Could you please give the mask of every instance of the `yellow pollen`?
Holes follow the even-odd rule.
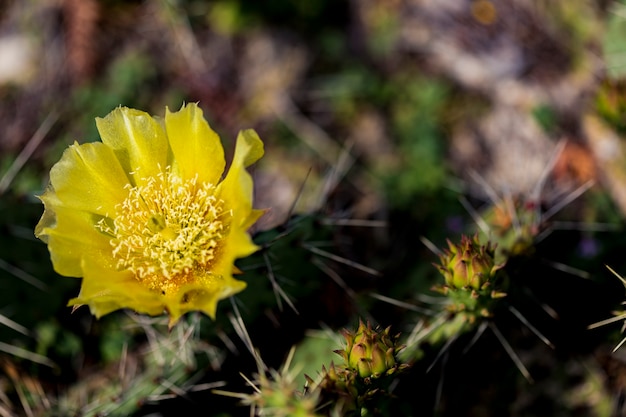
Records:
[[[197,177],[183,181],[168,168],[155,177],[142,179],[142,185],[132,187],[128,185],[128,197],[115,207],[117,212],[112,224],[103,219],[96,226],[99,230],[112,236],[113,257],[117,259],[117,269],[133,271],[137,279],[152,289],[168,294],[187,283],[194,282],[196,273],[209,269],[219,250],[219,244],[226,231],[231,213],[223,210],[223,201],[214,197],[215,186],[207,183],[199,183]]]

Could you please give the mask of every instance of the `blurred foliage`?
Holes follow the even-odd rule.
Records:
[[[396,88],[397,92],[391,111],[391,115],[398,142],[398,150],[403,159],[392,172],[386,173],[386,188],[389,192],[389,199],[400,207],[410,203],[407,199],[412,199],[422,194],[428,194],[442,187],[445,181],[446,169],[443,157],[444,146],[441,128],[441,120],[442,112],[446,103],[446,90],[444,86],[431,79],[427,80],[413,79],[399,80]]]
[[[557,126],[557,116],[554,110],[548,106],[544,105],[541,105],[534,108],[532,113],[538,123],[545,132],[549,134],[552,134]]]
[[[611,2],[606,25],[606,33],[603,39],[603,52],[606,63],[607,72],[610,77],[616,79],[624,78],[626,67],[626,63],[624,60],[624,50],[626,46],[626,19],[624,19],[623,14],[626,9],[626,2],[620,0]]]

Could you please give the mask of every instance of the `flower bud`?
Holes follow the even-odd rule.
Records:
[[[489,243],[482,245],[479,241],[477,235],[472,238],[463,235],[461,241],[458,245],[453,244],[448,240],[449,249],[440,257],[441,264],[436,266],[444,276],[446,285],[451,288],[480,290],[485,289],[489,282],[495,275],[496,271],[502,267],[502,265],[497,265],[494,258],[495,252],[495,248]]]
[[[396,365],[395,353],[401,349],[396,346],[395,340],[389,335],[390,328],[380,331],[377,329],[372,330],[370,325],[366,325],[361,322],[355,334],[345,330],[344,335],[347,343],[346,349],[337,351],[345,360],[347,368],[357,372],[360,377],[364,378],[377,376],[392,371]]]

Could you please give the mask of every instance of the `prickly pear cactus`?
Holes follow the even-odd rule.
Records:
[[[313,379],[308,378],[309,384],[313,386],[313,390],[320,392],[322,405],[325,401],[331,401],[335,406],[334,412],[341,411],[340,415],[353,416],[384,415],[390,405],[391,395],[389,390],[399,373],[407,369],[409,365],[400,361],[397,354],[405,347],[399,343],[399,335],[392,335],[390,327],[383,329],[366,324],[360,321],[358,328],[353,332],[345,329],[341,332],[347,342],[345,348],[334,351],[344,360],[341,364],[331,363],[328,368],[323,367],[320,381],[316,384]]]
[[[495,301],[505,296],[500,271],[504,264],[497,264],[495,260],[495,249],[490,243],[481,244],[477,236],[472,237],[463,236],[459,244],[454,244],[448,239],[448,248],[440,257],[440,263],[436,268],[444,275],[445,284],[435,286],[435,290],[446,296],[448,300],[447,309],[453,313],[461,313],[466,316],[468,321],[473,322],[479,317],[489,317]]]
[[[259,362],[259,369],[256,379],[252,381],[246,378],[247,383],[255,390],[251,394],[222,391],[215,391],[223,395],[239,398],[242,405],[249,406],[253,415],[281,417],[323,417],[315,411],[319,408],[319,392],[302,389],[296,383],[297,372],[289,369],[290,364],[293,357],[293,348],[283,367],[279,370],[265,370],[265,365]]]

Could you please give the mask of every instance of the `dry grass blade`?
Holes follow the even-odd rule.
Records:
[[[310,245],[304,244],[303,247],[313,253],[335,261],[349,266],[375,276],[381,276],[380,272],[372,268],[367,267],[359,263],[350,260],[320,249]]]
[[[410,303],[405,302],[389,297],[376,293],[371,293],[370,296],[384,302],[412,311],[414,311],[422,314],[433,315],[435,312],[432,310],[420,307]]]
[[[588,190],[594,185],[594,181],[590,180],[580,186],[574,190],[566,196],[544,213],[542,217],[542,221],[546,221],[557,213],[566,206],[578,198]]]
[[[419,238],[422,243],[434,254],[438,256],[439,256],[443,255],[443,251],[438,248],[434,243],[425,237],[424,236],[420,236]]]
[[[445,323],[447,319],[447,313],[441,313],[436,318],[429,326],[425,327],[423,321],[418,322],[414,328],[409,335],[406,341],[407,348],[404,350],[408,352],[410,348],[414,347]]]
[[[589,329],[593,329],[622,320],[626,320],[626,313],[621,314],[592,324],[587,327]],[[608,265],[604,265],[608,270],[622,282],[625,288],[626,286],[626,280]],[[625,336],[612,351],[615,352],[626,342],[626,338]]]
[[[328,199],[328,197],[346,175],[353,165],[355,161],[350,152],[351,145],[342,148],[338,158],[335,164],[331,165],[331,169],[326,176],[325,180],[323,183],[323,188],[315,205],[316,210],[317,209],[321,208]]]
[[[267,268],[267,274],[272,285],[273,290],[275,295],[276,301],[280,311],[284,310],[283,309],[281,299],[283,299],[296,314],[300,314],[289,297],[278,283],[277,281],[267,252],[263,252],[263,257],[265,264]]]
[[[623,338],[613,350],[612,352],[615,353],[626,341],[626,337],[624,338]]]
[[[463,354],[465,354],[471,349],[484,333],[488,326],[488,322],[484,321],[480,323],[480,324],[474,335],[468,344],[463,351]]]
[[[256,350],[248,332],[240,312],[233,298],[231,298],[231,304],[236,315],[229,314],[229,319],[236,333],[242,341],[248,350],[255,360],[260,371],[268,369],[257,350]]]
[[[284,108],[276,109],[276,116],[311,149],[329,165],[332,167],[340,153],[340,147],[324,130],[304,116],[290,98],[285,96],[281,102]]]
[[[297,193],[287,213],[286,220],[288,222],[289,222],[295,210],[297,204],[304,192],[304,189],[307,182],[310,176],[312,169],[310,167],[304,179],[300,185]]]
[[[426,373],[429,373],[443,355],[446,354],[452,345],[457,339],[458,338],[458,334],[449,338],[445,343],[441,349],[437,354],[435,358],[431,364],[430,364],[426,370]]]
[[[356,299],[356,293],[347,284],[341,277],[338,273],[333,270],[321,260],[314,258],[311,262],[327,275],[348,294],[349,297],[354,300]]]
[[[492,205],[497,205],[500,199],[497,193],[493,187],[476,171],[472,169],[469,171],[469,175],[475,182],[481,186],[483,190],[487,195]]]
[[[512,312],[514,316],[530,329],[542,342],[551,348],[556,348],[550,341],[547,337],[546,337],[523,316],[515,307],[510,305],[508,308]]]
[[[327,218],[321,220],[320,223],[324,225],[335,226],[365,227],[386,227],[388,222],[384,221],[378,220],[354,219],[339,219]]]
[[[0,324],[4,325],[26,336],[31,336],[31,334],[30,330],[16,322],[12,320],[1,314],[0,315]]]
[[[560,140],[557,144],[548,162],[541,173],[537,182],[534,188],[531,193],[530,197],[535,201],[539,201],[545,185],[550,173],[554,168],[559,158],[563,152],[567,144],[566,140]]]
[[[493,323],[489,323],[489,326],[500,343],[515,365],[525,378],[528,382],[533,383],[533,379],[528,370],[523,363],[519,357],[515,352],[512,347],[504,337],[497,327]]]
[[[621,281],[624,286],[625,288],[626,286],[626,279],[622,277],[615,271],[610,267],[607,265],[604,266],[615,276]]]
[[[0,341],[0,351],[2,351],[17,357],[28,360],[32,362],[54,368],[58,366],[53,362],[53,361],[46,357],[33,352],[27,350],[20,347],[8,344]]]
[[[0,269],[4,270],[12,275],[33,286],[43,291],[47,291],[47,286],[41,281],[35,277],[19,268],[8,263],[0,258]]]
[[[626,319],[626,313],[625,313],[606,319],[602,320],[598,322],[591,324],[586,328],[592,330],[593,329],[597,328],[616,322]]]
[[[185,390],[179,387],[173,382],[165,378],[161,380],[160,385],[155,389],[156,393],[151,395],[147,397],[148,402],[149,401],[157,402],[165,399],[169,399],[179,397],[183,398],[187,397]],[[173,394],[161,394],[165,391],[171,391]]]
[[[523,287],[522,292],[531,300],[539,306],[547,315],[556,320],[560,319],[559,318],[559,314],[552,307],[545,303],[539,300],[531,290],[527,287]]]
[[[223,330],[219,329],[218,329],[216,333],[218,337],[226,347],[232,354],[238,355],[239,351],[234,343],[227,334]]]
[[[441,399],[443,394],[443,390],[445,374],[444,372],[441,372],[439,380],[437,386],[434,403],[435,405],[435,410],[439,410],[440,409]],[[446,365],[448,361],[449,355],[445,354],[442,360],[442,369],[445,369]]]
[[[228,384],[224,381],[217,381],[213,382],[193,385],[188,391],[191,392],[196,392],[200,391],[209,390],[227,385]]]
[[[12,382],[16,393],[18,397],[24,413],[28,417],[33,417],[37,414],[33,411],[41,408],[46,409],[50,408],[50,403],[39,381],[21,373],[10,361],[3,361],[1,365],[3,370]],[[12,404],[3,392],[0,398],[9,408]],[[15,416],[15,413],[9,413],[10,416]]]
[[[591,279],[591,274],[588,272],[559,262],[545,259],[540,260],[554,269],[560,271],[579,277],[583,279]]]
[[[466,198],[462,196],[458,199],[468,213],[472,218],[476,224],[481,230],[485,235],[489,236],[490,232],[490,227],[486,222],[475,209],[474,209]]]
[[[38,129],[33,135],[26,145],[18,155],[13,163],[2,177],[0,180],[0,195],[4,194],[8,189],[16,176],[43,140],[58,118],[58,114],[55,112],[51,112],[42,123]]]
[[[14,417],[15,415],[11,410],[2,405],[0,405],[0,416],[3,417]]]

